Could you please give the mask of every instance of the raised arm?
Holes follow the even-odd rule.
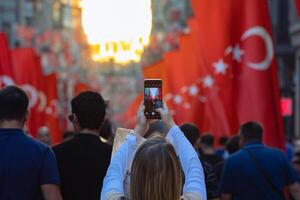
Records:
[[[183,190],[184,196],[188,199],[194,200],[198,199],[205,200],[207,199],[206,195],[206,191],[204,178],[204,174],[202,166],[196,152],[190,143],[186,138],[178,126],[176,126],[169,112],[166,104],[164,104],[164,109],[158,109],[161,115],[161,117],[164,122],[169,129],[167,136],[167,138],[174,147],[179,157],[181,164],[183,170],[185,175],[185,181]]]
[[[137,114],[137,124],[135,128],[135,136],[131,135],[127,136],[124,144],[120,148],[114,156],[111,162],[106,175],[104,179],[101,194],[101,200],[118,200],[122,197],[125,197],[124,185],[123,184],[126,177],[127,170],[129,170],[137,147],[140,143],[144,141],[142,137],[145,132],[147,131],[148,127],[148,123],[144,116],[144,108],[141,103],[139,110]]]

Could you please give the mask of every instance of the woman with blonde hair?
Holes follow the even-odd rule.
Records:
[[[144,105],[140,106],[137,116],[137,124],[135,128],[136,135],[127,136],[125,143],[120,148],[112,160],[103,183],[101,195],[101,200],[118,200],[122,199],[137,200],[178,200],[182,199],[189,200],[206,200],[206,194],[203,169],[197,155],[192,146],[178,127],[174,122],[168,110],[165,103],[163,108],[156,110],[160,113],[162,120],[169,130],[166,138],[160,137],[156,137],[145,141],[142,136],[146,133],[150,122],[144,117]],[[183,175],[185,182],[182,190],[182,185]],[[128,176],[130,180],[130,184],[126,184]],[[131,173],[126,170],[131,168]]]

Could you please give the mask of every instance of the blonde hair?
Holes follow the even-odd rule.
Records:
[[[156,137],[145,142],[137,151],[133,161],[131,170],[130,191],[130,200],[179,200],[180,198],[182,187],[182,175],[179,160],[176,154],[174,147],[163,138],[161,137]]]

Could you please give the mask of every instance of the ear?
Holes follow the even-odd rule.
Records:
[[[28,121],[30,115],[30,111],[28,110],[27,110],[24,117],[24,123]]]
[[[81,129],[78,119],[76,115],[77,114],[73,114],[74,118],[72,122],[73,126],[75,131],[80,131]]]

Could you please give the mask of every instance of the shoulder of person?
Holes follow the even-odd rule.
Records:
[[[66,149],[72,148],[73,144],[72,146],[73,142],[73,139],[66,141],[59,144],[54,145],[52,148],[52,150],[56,153],[54,154],[58,154],[62,152],[66,151]]]

